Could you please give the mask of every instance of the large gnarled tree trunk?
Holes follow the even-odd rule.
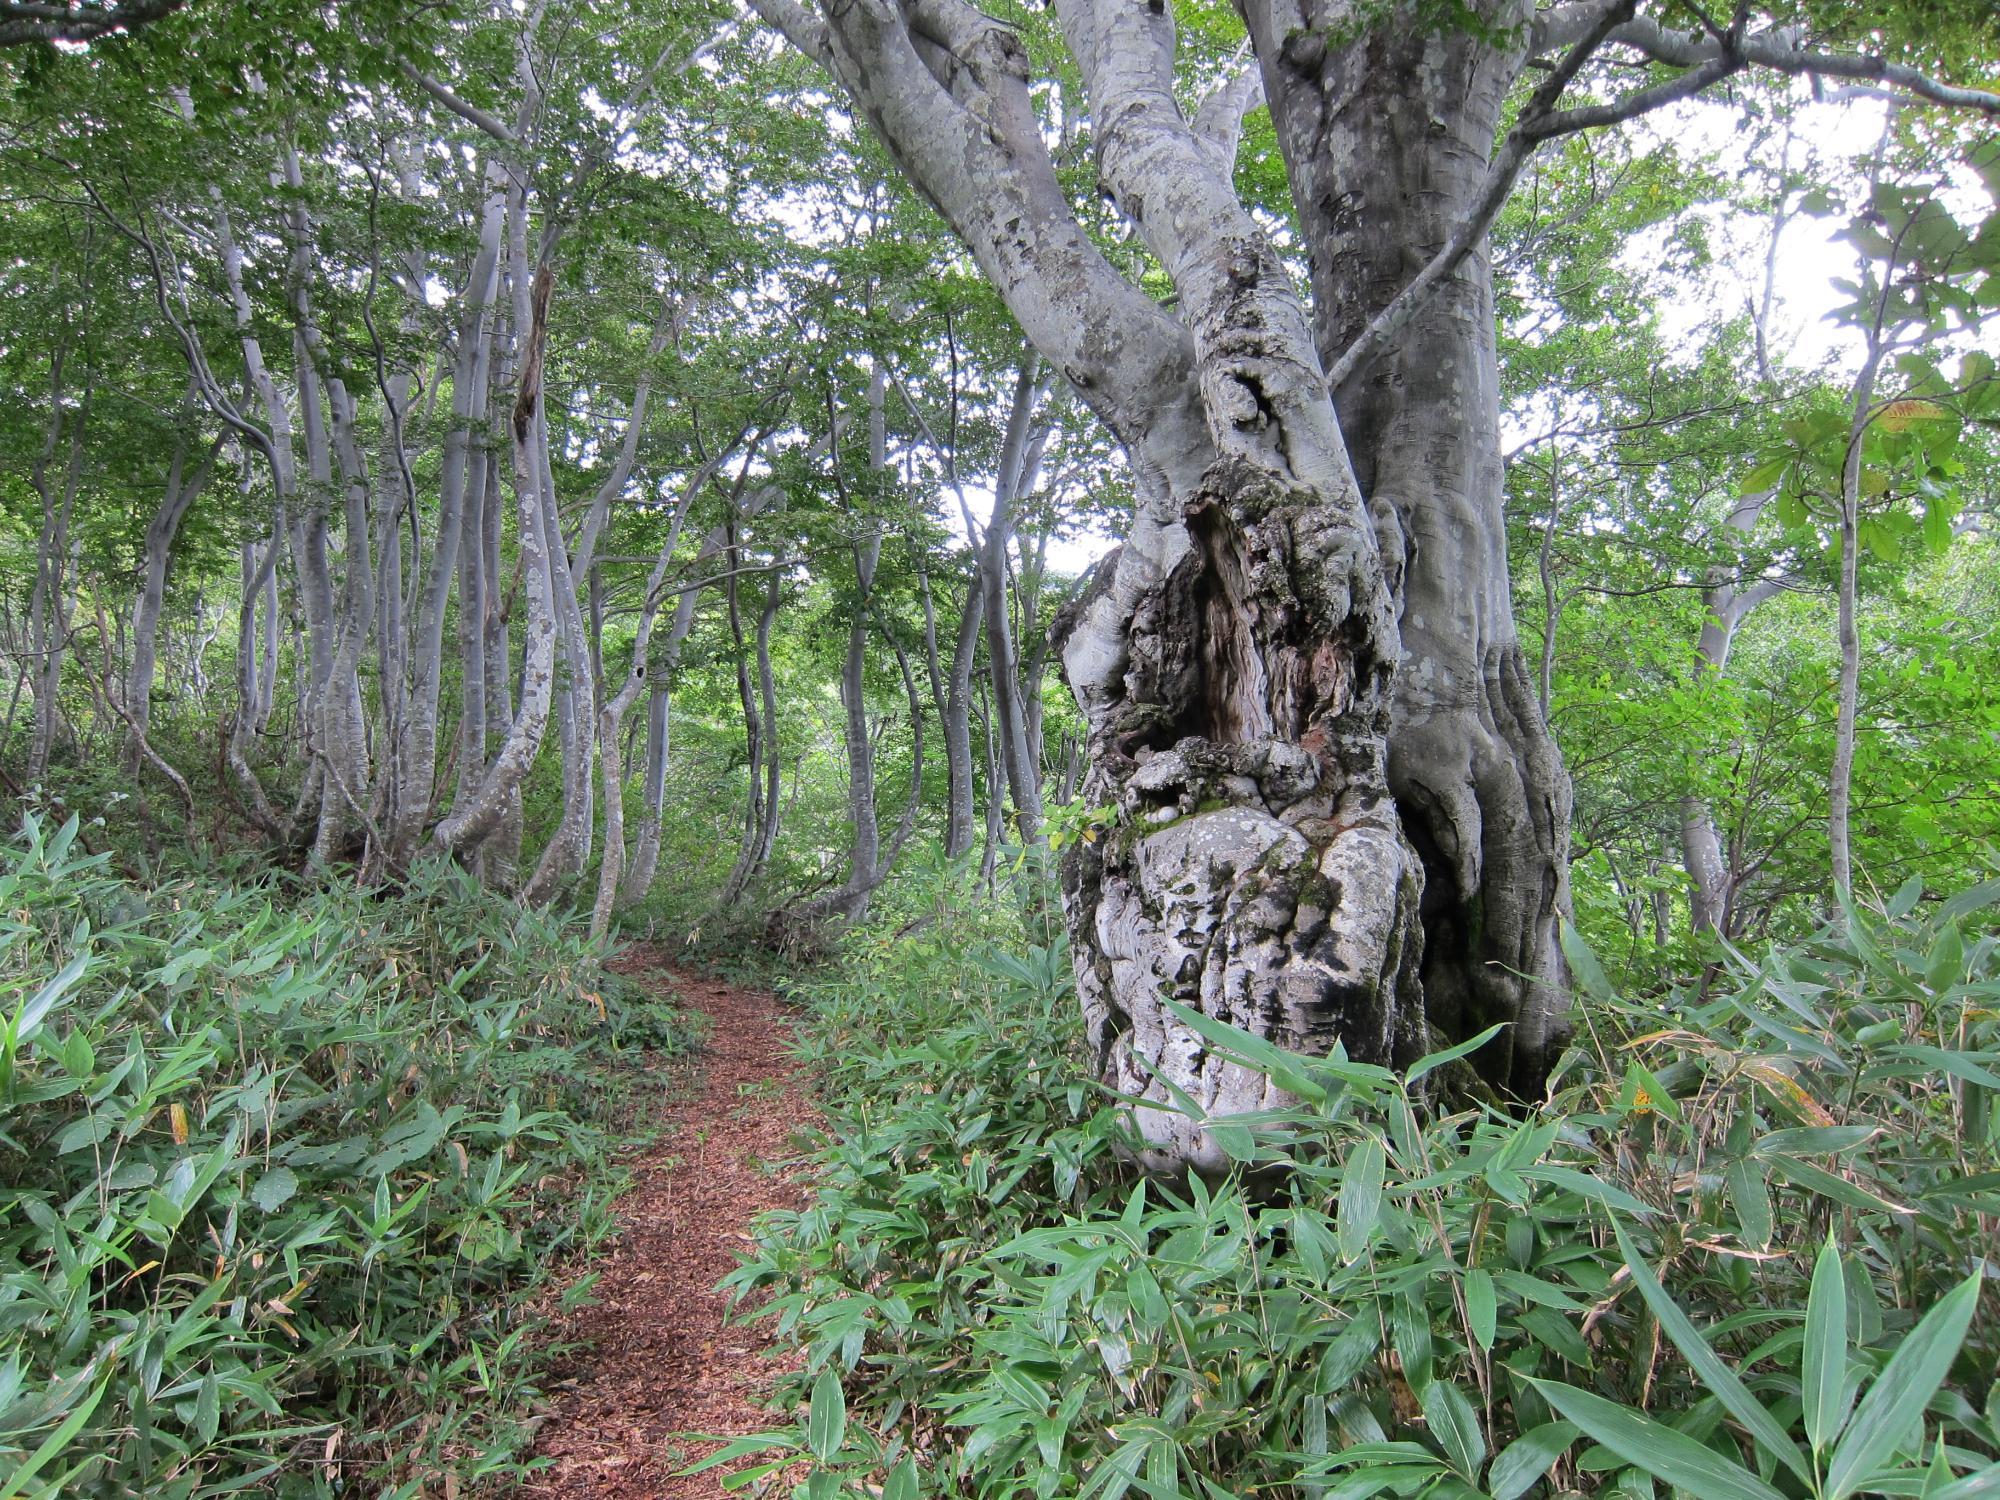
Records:
[[[1218,1056],[1159,1004],[1163,994],[1296,1049],[1392,1061],[1422,1048],[1418,857],[1404,836],[1387,777],[1391,679],[1400,652],[1391,584],[1336,421],[1306,310],[1274,248],[1236,198],[1229,178],[1241,103],[1190,123],[1175,100],[1173,23],[1164,8],[1059,0],[1062,26],[1084,74],[1104,181],[1174,281],[1179,316],[1167,314],[1102,260],[1071,214],[1036,126],[1018,39],[968,6],[865,3],[829,8],[824,26],[781,4],[764,7],[834,70],[915,181],[965,239],[1037,347],[1127,447],[1139,499],[1128,543],[1067,615],[1066,672],[1090,725],[1092,760],[1085,796],[1118,807],[1117,830],[1068,852],[1063,878],[1082,1001],[1106,1082],[1158,1106],[1137,1111],[1153,1165],[1220,1166],[1223,1154],[1208,1132],[1170,1103],[1178,1090],[1211,1114],[1237,1114],[1275,1101],[1269,1081]]]
[[[1342,431],[1381,534],[1392,583],[1399,583],[1402,656],[1393,697],[1388,776],[1405,828],[1424,859],[1424,989],[1430,1021],[1448,1035],[1467,1036],[1497,1021],[1513,1023],[1482,1062],[1490,1077],[1524,1092],[1537,1088],[1567,1005],[1556,921],[1566,907],[1570,791],[1514,630],[1507,562],[1494,315],[1488,260],[1476,247],[1377,354],[1361,361],[1334,392]],[[1329,23],[1308,0],[1270,0],[1246,8],[1309,256],[1316,342],[1329,369],[1479,206],[1504,100],[1524,58],[1467,31],[1387,24],[1343,45],[1328,44]],[[1529,6],[1495,16],[1502,26],[1525,21]]]

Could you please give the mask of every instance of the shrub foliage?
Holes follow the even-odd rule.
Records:
[[[416,1493],[425,1480],[457,1484],[512,1465],[534,1371],[525,1312],[556,1258],[590,1244],[609,1228],[610,1059],[625,1045],[684,1045],[677,1019],[635,993],[610,990],[579,930],[564,919],[525,913],[439,868],[385,900],[324,886],[295,901],[272,885],[164,884],[142,894],[78,848],[76,821],[55,830],[32,820],[0,871],[0,1491],[4,1496],[281,1494]]]
[[[1638,1005],[1614,994],[1587,948],[1572,945],[1584,1025],[1543,1106],[1524,1114],[1449,1101],[1453,1048],[1399,1078],[1376,1067],[1290,1055],[1189,1012],[1185,1024],[1286,1085],[1295,1107],[1219,1127],[1239,1165],[1220,1182],[1140,1180],[1121,1164],[1119,1105],[1086,1080],[1063,953],[1047,947],[1018,958],[947,923],[896,944],[857,947],[839,981],[810,986],[802,1046],[825,1078],[830,1126],[810,1207],[769,1218],[733,1289],[806,1346],[794,1426],[740,1441],[711,1462],[759,1456],[739,1484],[811,1455],[804,1495],[1016,1495],[1207,1500],[1272,1494],[1323,1500],[1682,1493],[1711,1500],[1896,1493],[1963,1500],[2000,1493],[2000,1321],[1988,1283],[2000,1186],[1995,1130],[2000,1070],[2000,960],[1978,920],[1995,886],[1929,905],[1912,886],[1880,913],[1851,913],[1804,944],[1734,961],[1705,991]]]

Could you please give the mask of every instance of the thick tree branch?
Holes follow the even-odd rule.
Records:
[[[1235,68],[1199,105],[1191,127],[1195,135],[1212,148],[1225,175],[1232,175],[1245,119],[1263,100],[1262,72],[1254,57],[1245,59],[1240,52]],[[1243,52],[1247,52],[1249,44],[1245,42]]]
[[[1610,36],[1620,10],[1629,11],[1629,4],[1599,15],[1597,27],[1577,41],[1540,88],[1497,153],[1480,200],[1434,256],[1328,368],[1328,383],[1337,389],[1413,317],[1434,289],[1452,275],[1478,246],[1505,203],[1519,175],[1543,140],[1627,121],[1698,93],[1744,66],[1740,55],[1723,53],[1684,74],[1611,103],[1558,111],[1551,106],[1584,62]]]
[[[405,60],[399,63],[402,72],[424,92],[451,112],[503,144],[514,145],[518,143],[518,137],[514,130],[496,117],[461,97],[446,85]]]
[[[835,71],[827,24],[793,0],[749,0],[750,7],[801,52],[830,72]]]
[[[1609,41],[1634,48],[1652,60],[1672,66],[1693,68],[1709,63],[1732,50],[1745,63],[1797,76],[1829,77],[1888,86],[1914,98],[1949,107],[1971,109],[1989,116],[2000,116],[2000,92],[1944,84],[1905,64],[1867,55],[1816,50],[1803,45],[1796,28],[1775,28],[1736,39],[1695,38],[1668,31],[1651,19],[1635,19],[1619,25],[1611,32]]]
[[[1456,271],[1485,235],[1535,148],[1546,139],[1626,121],[1696,94],[1749,65],[1798,76],[1846,78],[1880,86],[1938,104],[2000,116],[2000,93],[1945,85],[1904,64],[1862,55],[1817,51],[1800,46],[1796,28],[1778,28],[1745,35],[1740,7],[1735,24],[1725,29],[1708,21],[1706,38],[1670,32],[1649,18],[1633,18],[1634,0],[1584,0],[1543,13],[1536,21],[1531,52],[1563,46],[1567,52],[1538,90],[1498,152],[1480,203],[1438,252],[1328,369],[1329,382],[1337,388],[1409,321],[1432,290]],[[1555,112],[1555,101],[1591,55],[1609,43],[1632,47],[1653,61],[1690,70],[1619,101]]]

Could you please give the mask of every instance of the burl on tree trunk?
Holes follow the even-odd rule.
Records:
[[[1118,1091],[1172,1106],[1177,1090],[1213,1116],[1278,1106],[1283,1096],[1262,1076],[1224,1059],[1161,1008],[1162,994],[1299,1052],[1324,1056],[1338,1042],[1358,1061],[1405,1063],[1424,1051],[1419,865],[1388,791],[1383,751],[1391,673],[1378,648],[1385,597],[1367,568],[1353,568],[1353,537],[1338,509],[1250,464],[1218,459],[1186,502],[1166,567],[1152,568],[1131,548],[1112,558],[1063,622],[1065,667],[1093,726],[1085,800],[1118,808],[1117,824],[1099,841],[1071,845],[1061,866],[1083,1009],[1102,1078]],[[1168,1107],[1138,1112],[1149,1165],[1219,1169],[1225,1161],[1211,1137],[1186,1113]]]

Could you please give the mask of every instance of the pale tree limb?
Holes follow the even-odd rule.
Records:
[[[1732,74],[1752,65],[1795,76],[1842,78],[1869,84],[1932,103],[2000,117],[2000,92],[1945,85],[1904,64],[1865,55],[1819,51],[1800,45],[1798,28],[1778,28],[1746,35],[1743,9],[1728,29],[1705,21],[1709,35],[1703,39],[1668,31],[1650,18],[1634,18],[1634,0],[1596,1],[1549,10],[1536,22],[1531,51],[1563,46],[1569,49],[1538,90],[1498,152],[1481,202],[1441,249],[1334,362],[1327,375],[1336,388],[1413,318],[1433,289],[1453,273],[1482,241],[1535,148],[1545,139],[1620,123],[1699,93]],[[1627,45],[1654,61],[1690,71],[1612,103],[1557,112],[1552,107],[1586,60],[1605,45]]]
[[[502,144],[512,146],[518,144],[520,138],[515,131],[495,116],[460,96],[447,85],[425,73],[405,59],[399,63],[400,71],[425,93],[452,113]]]
[[[1696,67],[1732,53],[1745,63],[1794,76],[1833,78],[1882,85],[1924,102],[2000,117],[2000,92],[1945,84],[1908,65],[1863,54],[1821,51],[1803,45],[1797,28],[1783,27],[1738,37],[1727,34],[1698,39],[1668,31],[1652,19],[1626,21],[1611,32],[1609,41],[1634,48],[1653,61],[1679,67]]]
[[[1233,63],[1231,72],[1201,102],[1192,121],[1194,135],[1214,150],[1219,168],[1226,174],[1232,174],[1244,123],[1248,115],[1263,102],[1262,73],[1254,57],[1246,57],[1250,44],[1246,39]]]

